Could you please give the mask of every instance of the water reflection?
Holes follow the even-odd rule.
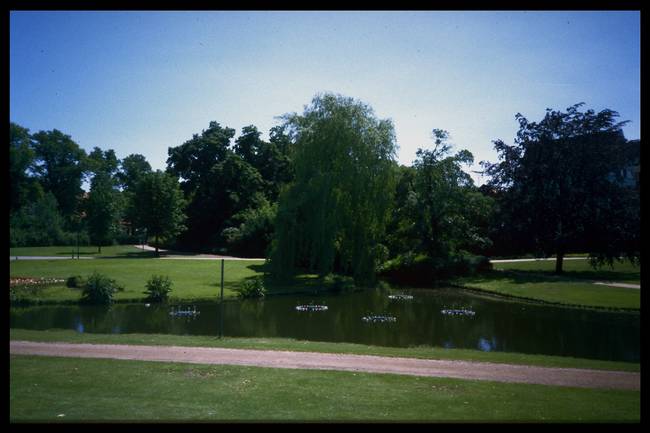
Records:
[[[55,328],[74,329],[80,332],[113,333],[160,333],[202,335],[219,335],[222,325],[225,336],[242,337],[280,337],[321,341],[349,342],[375,345],[409,347],[422,345],[443,347],[544,354],[639,362],[640,322],[638,314],[569,309],[497,300],[454,289],[420,290],[416,289],[396,291],[385,289],[345,294],[273,296],[260,300],[228,301],[221,306],[217,302],[195,304],[202,314],[190,317],[174,317],[169,314],[174,305],[115,304],[111,307],[49,306],[10,309],[11,326],[17,328],[44,329]],[[396,317],[396,322],[363,322],[362,317],[375,314]],[[309,304],[328,305],[328,310],[313,312],[296,310],[296,306]],[[396,302],[387,296],[397,293],[412,295],[412,300]],[[445,315],[442,310],[471,310],[475,315]]]

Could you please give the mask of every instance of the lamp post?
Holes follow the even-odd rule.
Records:
[[[225,260],[221,258],[221,289],[220,312],[220,325],[219,338],[223,338],[223,325],[224,307],[223,303],[224,301],[224,264]]]

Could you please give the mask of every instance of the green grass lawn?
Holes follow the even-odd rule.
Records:
[[[499,270],[517,271],[522,273],[541,274],[558,281],[566,281],[572,279],[628,283],[631,284],[640,284],[640,267],[629,262],[615,262],[613,268],[607,265],[597,269],[592,268],[588,260],[567,260],[563,262],[564,275],[560,276],[554,275],[555,267],[555,261],[516,262],[510,263],[493,263],[494,269]]]
[[[99,254],[97,246],[79,246],[79,257],[86,257],[153,257],[153,252],[143,250],[129,245],[116,245],[112,246],[103,246]],[[20,247],[10,248],[10,257],[15,256],[40,256],[63,257],[71,257],[73,249],[76,257],[76,247],[72,246],[48,246],[44,247]]]
[[[465,287],[474,288],[500,294],[554,303],[592,307],[632,309],[640,309],[640,289],[623,288],[598,285],[592,283],[554,278],[536,274],[526,274],[494,271],[472,277],[458,278],[454,282]]]
[[[591,269],[586,260],[571,260],[565,262],[565,275],[557,276],[553,273],[554,265],[553,261],[498,263],[493,266],[497,271],[477,276],[457,279],[454,283],[495,293],[556,303],[596,307],[640,309],[640,290],[596,285],[590,281],[597,280],[636,283],[640,282],[640,268],[627,263],[617,263],[613,268]],[[74,275],[88,276],[94,271],[106,274],[124,287],[125,291],[117,293],[115,297],[117,301],[144,300],[145,283],[153,274],[169,276],[173,283],[172,298],[178,300],[213,300],[218,298],[220,293],[220,260],[166,260],[139,256],[137,251],[128,258],[108,258],[92,260],[19,260],[10,262],[10,277],[48,277],[64,279]],[[236,290],[248,279],[264,275],[265,266],[264,261],[244,261],[230,260],[225,262],[224,285],[224,297],[233,299],[237,294]],[[326,289],[327,285],[313,275],[302,275],[290,283],[276,283],[265,277],[265,283],[270,294]],[[42,302],[77,302],[81,295],[80,290],[68,288],[61,284],[41,288],[37,293],[28,295],[30,299]],[[117,250],[106,253],[119,254]]]
[[[631,371],[636,372],[640,371],[640,364],[634,363],[606,361],[567,357],[501,352],[489,352],[465,349],[449,349],[438,347],[425,346],[404,348],[376,346],[348,343],[321,342],[280,338],[240,338],[204,336],[195,336],[160,334],[100,334],[80,333],[70,330],[61,330],[55,329],[43,331],[37,330],[10,329],[10,340],[99,344],[173,345],[177,346],[218,347],[242,349],[301,351],[401,357],[413,358],[486,362],[532,365],[548,367],[581,368],[608,370]]]
[[[10,262],[10,277],[42,277],[65,278],[75,275],[89,276],[95,271],[105,274],[114,279],[126,289],[115,294],[115,300],[137,300],[145,298],[144,292],[146,281],[153,275],[168,275],[173,284],[170,297],[180,299],[217,299],[220,295],[220,282],[221,262],[214,260],[168,260],[152,258],[108,259],[90,260],[19,260]],[[230,298],[236,296],[235,289],[239,288],[247,278],[262,274],[264,261],[238,261],[230,260],[225,262],[224,277],[224,296]],[[68,288],[63,283],[42,289],[34,298],[46,301],[77,301],[81,295],[81,290]]]
[[[640,391],[586,389],[397,375],[313,370],[296,370],[253,367],[93,359],[25,356],[10,356],[10,422],[31,421],[52,422],[121,420],[156,421],[373,421],[640,421]]]
[[[40,277],[65,279],[76,274],[87,277],[96,271],[107,275],[125,288],[123,292],[117,292],[113,298],[117,301],[134,301],[143,300],[146,281],[153,275],[167,275],[172,281],[171,300],[217,300],[220,296],[221,261],[217,260],[144,258],[104,258],[92,260],[21,260],[10,262],[10,277]],[[237,291],[246,281],[256,277],[263,277],[269,294],[289,293],[327,289],[332,282],[325,282],[312,275],[307,274],[299,275],[289,282],[278,282],[271,279],[265,274],[266,266],[264,260],[226,260],[224,266],[224,297],[228,299],[237,297]],[[81,296],[81,290],[67,287],[62,283],[43,287],[34,294],[25,295],[31,300],[42,302],[77,302]]]
[[[599,281],[640,284],[640,267],[627,262],[615,263],[613,267],[606,266],[599,269],[593,269],[587,260],[569,260],[564,262],[564,274],[555,275],[555,261],[518,262],[508,263],[493,263],[494,271],[476,276],[454,279],[454,283],[467,287],[483,290],[499,294],[548,302],[592,307],[634,309],[640,309],[640,289],[624,288],[592,284],[594,280]]]

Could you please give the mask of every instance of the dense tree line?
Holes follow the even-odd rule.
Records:
[[[120,160],[112,149],[95,148],[87,154],[71,137],[58,130],[33,132],[15,123],[10,123],[10,246],[73,244],[78,241],[100,247],[114,243],[140,243],[146,236],[152,244],[182,250],[269,258],[272,272],[280,277],[307,270],[324,276],[332,272],[348,274],[358,283],[371,283],[379,271],[387,274],[416,265],[439,269],[467,266],[467,257],[482,255],[557,254],[559,273],[564,255],[574,251],[588,251],[596,265],[622,258],[638,259],[640,246],[639,184],[626,184],[620,176],[638,160],[640,142],[626,140],[614,110],[580,112],[581,103],[568,108],[566,112],[548,110],[541,122],[531,122],[518,113],[519,130],[512,146],[495,140],[499,162],[481,162],[489,182],[477,188],[466,170],[475,160],[468,150],[454,148],[447,130],[432,129],[432,143],[418,150],[411,167],[396,163],[397,144],[391,120],[377,118],[368,104],[335,94],[317,95],[303,112],[283,115],[281,124],[270,129],[268,142],[254,125],[245,126],[235,140],[236,131],[215,121],[183,143],[169,149],[166,170],[154,172],[144,156],[134,153]],[[80,188],[85,181],[91,186],[87,192]]]

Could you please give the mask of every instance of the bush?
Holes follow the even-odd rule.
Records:
[[[81,288],[85,285],[86,281],[85,280],[82,276],[78,275],[74,276],[71,276],[67,278],[66,282],[66,286],[70,288]]]
[[[334,274],[328,274],[324,279],[324,284],[330,287],[330,290],[337,292],[350,292],[355,290],[356,286],[352,277],[342,275]]]
[[[144,293],[148,295],[147,300],[154,302],[163,302],[167,301],[169,293],[171,292],[172,288],[171,289],[172,283],[168,276],[158,276],[154,275],[146,282],[146,290]]]
[[[263,281],[261,277],[257,277],[250,280],[245,281],[242,288],[238,289],[238,297],[242,299],[253,298],[263,298],[266,293],[266,289],[264,285]]]
[[[387,261],[380,269],[379,274],[396,282],[411,285],[423,285],[428,286],[438,281],[443,281],[450,278],[471,275],[490,270],[492,266],[488,258],[483,256],[459,255],[452,256],[445,258],[438,257],[434,258],[423,255],[406,254]]]
[[[114,293],[117,291],[123,290],[123,288],[119,287],[115,281],[107,276],[96,272],[94,272],[88,279],[83,289],[81,300],[82,303],[91,304],[108,304],[112,303]]]

